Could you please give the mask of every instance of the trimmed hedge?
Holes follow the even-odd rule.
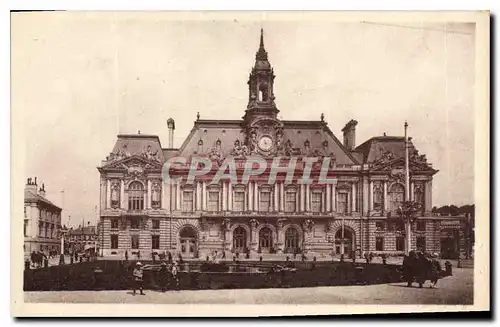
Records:
[[[234,272],[228,273],[224,270],[231,264],[221,264],[214,272],[214,267],[208,268],[204,262],[195,263],[191,262],[189,268],[197,271],[180,271],[179,276],[179,289],[230,289],[253,288],[304,287],[387,283],[400,281],[400,266],[376,264],[354,264],[349,262],[341,263],[315,262],[295,262],[287,264],[295,266],[295,271],[271,271],[267,273],[241,272],[234,268],[254,267],[271,268],[275,263],[268,262],[247,262],[232,266]],[[132,274],[135,262],[131,261],[98,261],[78,263],[71,265],[63,265],[33,270],[25,270],[24,275],[24,291],[90,290],[120,290],[131,289],[133,281]],[[156,289],[160,288],[159,282],[160,278],[158,269],[144,270],[144,284],[146,289]],[[212,270],[200,272],[200,268]]]

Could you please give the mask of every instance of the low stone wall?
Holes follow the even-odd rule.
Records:
[[[400,281],[399,266],[394,265],[338,263],[324,262],[294,262],[296,271],[289,271],[269,273],[261,273],[239,272],[232,273],[216,272],[189,272],[181,271],[179,275],[180,282],[179,289],[222,289],[255,288],[304,287],[362,284],[370,284],[396,282]],[[49,267],[35,270],[25,270],[24,275],[24,291],[89,290],[120,290],[131,289],[133,283],[132,272],[136,261],[97,261]],[[144,274],[144,285],[146,289],[159,289],[159,277],[156,271],[146,270]],[[257,266],[268,267],[274,264],[283,264],[283,262],[276,263],[266,262],[245,262],[244,266]],[[189,262],[191,268],[202,263]],[[94,273],[98,266],[102,272]],[[149,263],[141,261],[145,264]]]

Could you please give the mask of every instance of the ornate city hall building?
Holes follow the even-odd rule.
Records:
[[[262,33],[260,43],[248,81],[248,104],[241,120],[202,119],[198,116],[190,133],[180,148],[173,148],[174,120],[170,118],[167,123],[169,131],[169,147],[163,148],[157,136],[140,134],[119,135],[112,151],[99,167],[100,185],[101,248],[104,256],[123,256],[126,250],[130,256],[140,250],[142,257],[167,251],[187,257],[204,257],[212,252],[243,253],[249,250],[251,255],[278,256],[297,251],[316,256],[347,255],[362,255],[366,252],[397,254],[404,253],[405,242],[404,225],[395,210],[405,201],[405,189],[410,188],[410,199],[421,204],[419,218],[412,228],[412,248],[440,252],[443,238],[441,224],[445,217],[432,216],[432,178],[437,171],[409,140],[410,184],[405,186],[405,138],[398,136],[375,136],[356,147],[356,121],[350,120],[342,130],[342,141],[333,134],[322,114],[318,121],[295,121],[278,119],[274,90],[275,75],[267,54]],[[217,169],[229,157],[234,158],[239,181],[246,161],[253,157],[264,158],[269,166],[277,156],[281,157],[280,167],[298,159],[291,182],[285,180],[286,174],[281,172],[272,178],[268,168],[245,183],[224,179],[215,184],[211,182]],[[310,168],[311,184],[297,183],[307,168],[302,159],[309,157],[329,158],[328,175],[332,183],[317,182],[323,166],[314,163]],[[209,158],[213,166],[208,174],[188,180],[189,168],[195,158]],[[185,158],[185,162],[175,163],[167,170],[175,182],[165,183],[164,163],[175,157]]]

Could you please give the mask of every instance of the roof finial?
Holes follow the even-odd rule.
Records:
[[[197,120],[201,119],[200,118],[200,114],[201,113],[197,112]]]
[[[259,48],[260,46],[260,48],[264,48],[264,44],[263,33],[263,28],[261,28],[260,44]]]
[[[140,130],[138,130],[138,136],[140,134]]]
[[[256,55],[256,59],[259,60],[268,60],[267,53],[264,47],[264,39],[263,28],[261,28],[260,43],[258,51]]]
[[[321,113],[320,119],[321,117],[321,122],[324,122],[324,113]]]

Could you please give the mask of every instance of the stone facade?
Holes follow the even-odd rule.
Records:
[[[356,120],[349,121],[343,129],[342,143],[328,127],[322,115],[319,121],[288,121],[278,119],[274,91],[274,72],[268,60],[261,34],[260,46],[248,82],[249,87],[248,104],[242,120],[202,120],[198,117],[190,134],[180,148],[173,148],[172,141],[175,124],[173,119],[168,119],[169,147],[163,149],[157,136],[145,135],[119,135],[113,150],[99,168],[101,179],[101,214],[103,254],[121,256],[139,251],[144,254],[168,251],[181,254],[185,257],[203,257],[214,252],[291,253],[297,250],[318,255],[361,255],[366,252],[404,253],[404,230],[395,210],[404,200],[406,186],[410,188],[410,199],[423,205],[418,220],[426,223],[413,227],[412,248],[422,244],[425,251],[440,251],[440,217],[431,216],[432,200],[432,177],[437,172],[409,141],[410,185],[405,185],[404,173],[405,161],[405,138],[397,136],[376,136],[355,147]],[[276,157],[282,158],[279,164],[285,166],[296,159],[300,161],[289,181],[284,173],[271,177],[267,169],[261,175],[250,178],[248,183],[240,182],[245,163],[255,157],[264,158],[269,168]],[[310,157],[330,159],[327,172],[332,184],[315,183],[322,170],[321,165],[314,164],[310,167],[312,184],[299,184],[299,180],[307,168],[303,161]],[[214,185],[211,181],[219,168],[229,156],[234,160],[239,182],[223,179]],[[208,174],[189,180],[189,166],[201,158],[208,158],[212,164]],[[173,164],[168,171],[172,177],[178,179],[173,183],[164,183],[163,164],[173,157],[185,158],[185,162]]]
[[[29,178],[25,187],[24,196],[24,254],[26,258],[34,251],[41,251],[47,254],[53,251],[60,253],[60,240],[61,220],[61,211],[63,210],[54,204],[45,197],[45,185],[38,185],[36,178]]]

